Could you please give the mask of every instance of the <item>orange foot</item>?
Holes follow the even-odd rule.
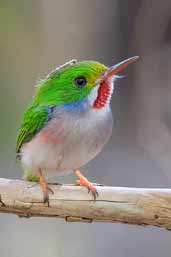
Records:
[[[76,185],[80,185],[79,186],[81,185],[87,188],[88,189],[88,193],[91,192],[94,198],[95,201],[98,196],[98,192],[94,186],[93,187],[93,183],[90,182],[87,178],[83,176],[79,170],[75,170],[75,175],[80,179],[76,181]]]
[[[53,194],[54,193],[53,191],[48,185],[45,179],[45,178],[42,173],[41,169],[40,168],[38,173],[39,175],[39,183],[42,189],[43,193],[43,202],[48,204],[49,207],[49,192]]]

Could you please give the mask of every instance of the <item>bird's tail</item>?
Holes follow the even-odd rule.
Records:
[[[34,174],[36,173],[30,170],[25,170],[23,176],[24,179],[31,182],[39,182],[39,178],[38,175]]]

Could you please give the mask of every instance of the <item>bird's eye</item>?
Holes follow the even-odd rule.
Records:
[[[76,86],[80,88],[84,87],[87,83],[87,81],[85,77],[81,76],[76,78],[75,79],[74,81]]]

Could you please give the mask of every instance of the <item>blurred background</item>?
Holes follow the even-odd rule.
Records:
[[[124,71],[125,78],[117,81],[112,102],[112,106],[115,119],[115,126],[111,140],[101,154],[93,161],[84,167],[84,173],[90,180],[107,185],[118,186],[143,187],[171,187],[171,87],[170,83],[171,77],[169,70],[171,66],[171,1],[147,0],[105,0],[70,0],[36,0],[25,1],[17,0],[0,0],[0,7],[0,104],[0,176],[10,178],[20,178],[22,174],[20,167],[15,161],[15,143],[17,130],[21,119],[21,114],[33,95],[36,82],[57,66],[73,58],[97,60],[107,65],[111,65],[128,57],[139,55],[142,59]],[[62,220],[43,218],[22,219],[12,215],[0,214],[0,257],[56,256],[63,257],[111,256],[122,257],[171,257],[171,232],[157,228],[132,226],[128,225],[95,223],[91,224],[69,224]],[[56,179],[60,182],[73,183],[75,178],[72,174],[64,178]]]

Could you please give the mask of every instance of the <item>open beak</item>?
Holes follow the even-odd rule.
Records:
[[[102,76],[100,80],[102,81],[107,80],[113,77],[115,76],[113,75],[115,75],[124,69],[130,64],[134,63],[138,58],[139,60],[139,56],[136,56],[129,58],[115,65],[110,67]]]

